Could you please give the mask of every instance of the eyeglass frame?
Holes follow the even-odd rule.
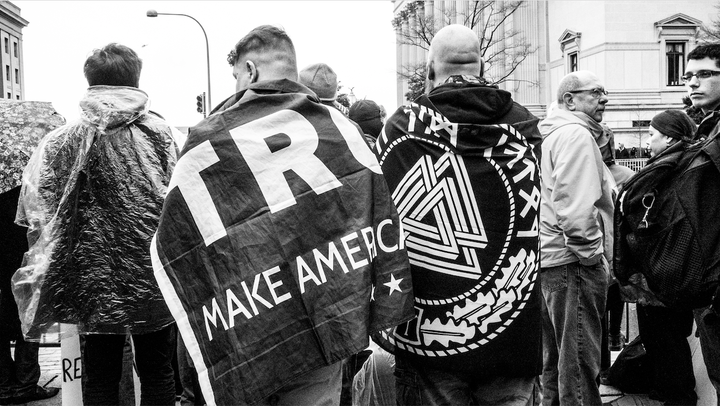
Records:
[[[720,70],[701,70],[695,73],[686,73],[679,77],[684,82],[682,83],[687,83],[691,81],[693,77],[697,77],[698,81],[706,79],[716,75],[720,75]]]
[[[591,92],[591,96],[596,99],[600,99],[602,95],[607,96],[609,94],[607,90],[603,87],[597,87],[599,88],[587,89],[582,89],[578,90],[568,91],[565,93],[571,93],[571,94],[583,92]]]

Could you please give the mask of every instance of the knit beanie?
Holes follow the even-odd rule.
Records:
[[[696,125],[688,115],[683,110],[667,110],[654,116],[651,121],[650,125],[662,134],[671,138],[678,140],[692,140],[696,129]]]
[[[356,102],[350,107],[349,114],[349,118],[357,123],[364,121],[382,117],[381,116],[381,109],[375,102],[371,100],[364,99]]]
[[[349,118],[361,127],[365,134],[369,134],[375,137],[378,137],[383,125],[381,117],[382,115],[382,110],[374,101],[364,99],[356,102],[350,107],[348,115]]]
[[[312,90],[318,97],[322,101],[335,101],[337,94],[337,86],[338,88],[337,76],[333,70],[326,64],[322,63],[319,63],[308,66],[299,72],[299,82]]]

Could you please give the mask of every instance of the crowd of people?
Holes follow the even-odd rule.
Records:
[[[542,121],[512,99],[511,94],[486,80],[477,33],[461,25],[449,25],[436,32],[428,53],[426,93],[387,117],[383,105],[363,99],[346,108],[337,101],[337,74],[324,62],[298,70],[293,42],[283,29],[260,25],[242,38],[228,56],[237,90],[184,137],[149,107],[149,96],[138,87],[143,62],[131,48],[113,43],[92,52],[83,65],[89,88],[81,103],[82,118],[52,131],[38,145],[22,176],[22,186],[2,194],[3,242],[2,320],[0,366],[0,404],[16,404],[55,396],[58,391],[38,386],[37,346],[30,341],[55,322],[76,323],[82,335],[83,401],[86,405],[118,405],[125,338],[131,335],[143,406],[176,404],[175,368],[179,365],[183,404],[352,405],[353,379],[369,357],[370,339],[393,356],[395,384],[391,389],[398,405],[601,405],[601,372],[608,368],[608,348],[621,349],[622,298],[636,302],[640,333],[653,366],[653,397],[671,405],[692,405],[697,399],[687,338],[696,322],[710,381],[720,395],[720,294],[696,309],[667,306],[656,286],[614,278],[615,242],[629,237],[615,226],[618,191],[635,175],[613,159],[631,156],[621,143],[616,152],[612,132],[602,121],[610,97],[599,77],[590,71],[574,71],[560,80],[552,109]],[[651,120],[648,164],[686,145],[715,143],[720,129],[720,44],[707,44],[690,51],[684,77],[692,103],[708,115],[699,129],[681,109],[662,112]],[[16,341],[14,362],[8,344]]]

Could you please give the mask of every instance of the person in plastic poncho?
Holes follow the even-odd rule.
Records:
[[[179,154],[168,124],[149,111],[149,96],[138,88],[142,62],[132,49],[118,44],[110,44],[93,52],[85,62],[84,72],[90,86],[80,105],[82,119],[59,128],[46,136],[33,155],[23,175],[23,188],[16,221],[29,226],[30,248],[23,265],[13,277],[14,291],[25,336],[36,339],[50,325],[56,322],[74,323],[85,337],[83,356],[84,379],[83,396],[85,404],[117,404],[125,338],[128,332],[133,338],[136,364],[142,387],[142,404],[175,405],[174,375],[171,361],[175,346],[175,326],[153,275],[149,249],[151,237],[156,229],[167,185]]]

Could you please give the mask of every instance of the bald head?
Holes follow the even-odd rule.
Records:
[[[482,75],[483,65],[479,40],[476,32],[463,25],[454,24],[444,27],[436,33],[431,43],[428,58],[428,90],[443,83],[449,77],[453,75],[470,75],[475,76]]]
[[[566,93],[581,89],[588,84],[593,83],[598,81],[597,75],[589,71],[576,71],[568,74],[561,79],[557,94],[557,101],[559,106],[563,107],[563,95]]]

